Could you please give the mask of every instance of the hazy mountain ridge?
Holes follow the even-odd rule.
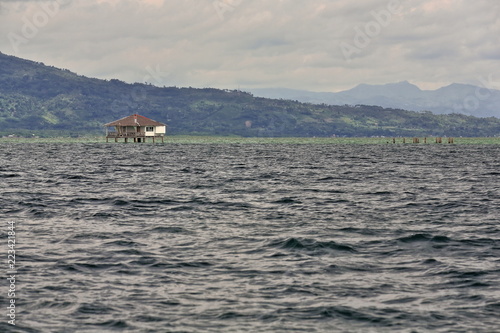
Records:
[[[482,117],[495,117],[500,118],[500,90],[464,84],[455,83],[435,90],[422,90],[417,86],[405,81],[397,83],[391,83],[383,85],[375,85],[361,84],[349,90],[336,93],[324,92],[316,92],[288,89],[249,89],[254,95],[267,98],[281,98],[319,104],[338,105],[356,105],[360,104],[367,105],[377,105],[390,108],[398,108],[415,111],[430,111],[437,114],[446,114],[457,113]]]
[[[493,136],[500,135],[500,119],[492,118],[484,119],[459,115],[437,115],[364,105],[352,106],[342,105],[338,106],[320,105],[283,100],[260,98],[238,90],[202,89],[170,87],[156,87],[149,84],[130,84],[117,80],[103,80],[84,77],[67,70],[46,66],[41,63],[22,59],[0,53],[0,134],[41,135],[45,136],[64,135],[83,135],[103,133],[103,124],[136,113],[168,124],[170,134],[236,135],[277,137],[282,136],[403,136]]]

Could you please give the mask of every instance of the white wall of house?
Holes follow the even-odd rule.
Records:
[[[166,126],[146,126],[145,128],[141,127],[141,131],[144,131],[146,136],[152,136],[161,135],[166,133]]]
[[[157,126],[156,129],[156,133],[159,134],[166,134],[166,126]]]
[[[145,136],[151,136],[149,137],[160,135],[165,135],[166,133],[166,126],[140,126],[140,132],[146,133],[145,134]],[[134,126],[130,126],[122,127],[117,126],[115,131],[122,133],[136,133],[138,127]],[[120,130],[121,127],[121,131]]]

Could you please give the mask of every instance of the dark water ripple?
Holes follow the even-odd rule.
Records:
[[[500,329],[500,224],[499,146],[254,145],[1,144],[0,168],[0,207],[3,220],[17,223],[18,313],[16,330],[7,325],[6,316],[0,324],[1,332],[419,332],[494,332]],[[5,286],[0,301],[7,305]],[[7,237],[4,227],[0,237]]]

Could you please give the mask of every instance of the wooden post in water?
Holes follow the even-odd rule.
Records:
[[[424,138],[424,143],[427,144],[427,137]]]
[[[404,137],[403,139],[403,144],[407,143],[406,142],[406,139]]]

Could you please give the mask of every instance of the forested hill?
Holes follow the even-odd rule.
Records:
[[[500,118],[478,118],[462,115],[435,115],[428,112],[421,113],[392,109],[386,109],[376,106],[338,106],[316,105],[292,101],[257,98],[248,93],[208,88],[204,89],[167,87],[161,88],[146,84],[130,84],[117,80],[103,80],[84,77],[71,72],[0,53],[0,135],[13,134],[28,135],[32,133],[39,135],[82,135],[102,133],[105,123],[136,113],[169,124],[169,134],[237,135],[244,136],[380,136],[500,136]]]

